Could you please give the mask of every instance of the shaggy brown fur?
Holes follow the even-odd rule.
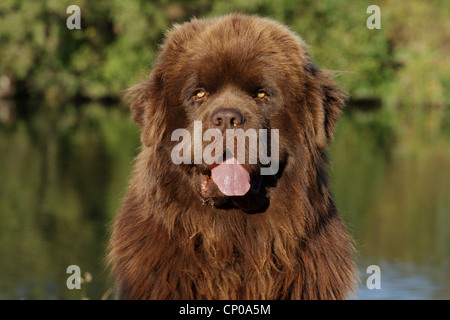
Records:
[[[337,212],[328,184],[326,172],[327,158],[325,151],[344,101],[344,95],[336,86],[330,74],[313,66],[302,40],[282,25],[269,19],[240,15],[230,15],[213,19],[195,19],[188,23],[176,26],[168,33],[150,76],[131,90],[133,119],[142,127],[142,149],[136,161],[128,191],[114,224],[109,257],[118,292],[118,298],[129,299],[345,299],[353,289],[355,271],[352,259],[353,245]],[[170,156],[172,148],[179,142],[171,141],[171,133],[178,128],[192,129],[194,119],[202,121],[204,130],[208,128],[211,114],[220,108],[235,108],[245,117],[244,129],[279,128],[280,168],[274,176],[258,176],[260,164],[243,164],[253,179],[261,185],[244,196],[225,197],[210,180],[212,165],[173,164]],[[195,98],[200,89],[205,92],[205,97]],[[267,94],[262,100],[256,96],[262,90]]]

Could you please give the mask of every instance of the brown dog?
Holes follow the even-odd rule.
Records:
[[[328,185],[326,172],[327,158],[325,151],[344,101],[343,93],[337,88],[330,74],[318,69],[311,64],[304,42],[285,27],[271,20],[253,16],[230,15],[220,18],[192,21],[175,27],[168,33],[150,76],[131,90],[133,119],[142,127],[142,150],[137,158],[128,191],[114,225],[109,258],[117,285],[118,297],[125,299],[344,299],[354,288],[355,270],[352,260],[353,246],[337,211]],[[224,133],[234,129],[249,132],[267,132],[267,143],[258,135],[258,147],[268,147],[267,153],[252,153],[250,149],[250,134],[244,145],[245,160],[236,159],[236,148],[228,148]],[[202,138],[209,128],[223,134],[198,142],[173,137],[179,129]],[[208,145],[218,147],[212,157],[226,156],[211,164],[197,158]],[[173,158],[182,154],[184,161],[178,163]],[[237,135],[231,139],[238,146]]]

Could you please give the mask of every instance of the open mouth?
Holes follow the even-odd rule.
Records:
[[[246,169],[233,157],[230,157],[223,162],[215,166],[211,170],[211,178],[221,192],[226,196],[243,196],[249,191],[250,187],[250,175]]]
[[[243,197],[249,194],[256,194],[260,192],[262,182],[262,178],[260,175],[256,176],[252,176],[234,157],[230,157],[223,162],[213,167],[210,171],[200,174],[200,189],[201,193],[204,198],[209,198],[217,196],[236,197]]]

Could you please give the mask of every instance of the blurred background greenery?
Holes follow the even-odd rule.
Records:
[[[173,24],[186,21],[193,17],[209,17],[234,12],[250,13],[274,18],[286,24],[309,44],[312,59],[319,67],[343,71],[338,80],[351,96],[330,149],[332,164],[331,180],[338,205],[357,242],[362,283],[357,298],[450,298],[450,114],[449,110],[450,92],[450,1],[418,1],[258,0],[118,1],[49,0],[44,1],[2,0],[0,4],[0,180],[0,298],[51,299],[101,298],[111,287],[104,261],[110,221],[117,211],[139,143],[138,127],[130,120],[123,91],[147,76],[165,31]],[[80,290],[69,290],[65,287],[66,267],[75,263],[93,279]],[[370,291],[365,288],[365,268],[371,264],[380,265],[383,276],[382,291]],[[366,7],[375,3],[381,8],[381,29],[368,30]],[[66,7],[74,4],[81,8],[81,30],[68,30]]]

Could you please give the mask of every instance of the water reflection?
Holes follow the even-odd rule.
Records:
[[[139,145],[138,128],[130,119],[127,110],[96,105],[90,105],[34,115],[30,120],[18,120],[0,127],[0,263],[0,299],[101,299],[111,287],[104,261],[110,221],[116,212],[127,183],[132,161]],[[360,124],[354,116],[346,116],[340,123],[330,151],[332,162],[331,180],[338,206],[356,241],[359,252],[358,263],[361,274],[361,286],[357,293],[358,299],[450,299],[450,234],[449,229],[450,223],[450,154],[448,145],[437,144],[412,155],[389,147],[389,138],[374,136],[371,128]],[[83,273],[87,272],[92,275],[92,281],[82,285],[82,290],[68,290],[66,286],[66,267],[77,264]],[[368,265],[379,265],[381,270],[381,290],[370,290],[364,285],[367,278],[366,269]]]
[[[51,299],[79,299],[85,297],[99,299],[110,287],[105,270],[104,257],[108,234],[108,224],[117,209],[131,166],[131,162],[138,146],[138,133],[127,112],[119,109],[107,109],[102,106],[91,105],[78,110],[74,108],[62,114],[55,111],[45,114],[36,114],[31,121],[18,121],[12,126],[2,129],[0,135],[0,174],[2,181],[0,189],[0,298]],[[83,273],[90,272],[94,279],[81,290],[67,290],[66,285],[66,268],[73,264],[78,265]]]
[[[448,289],[448,264],[434,265],[433,264],[423,265],[399,260],[395,261],[389,261],[382,258],[371,257],[367,257],[359,261],[361,284],[356,294],[358,299],[368,299],[372,300],[385,299],[393,300],[444,299],[448,299],[449,295]],[[371,273],[367,273],[367,268],[361,268],[361,266],[367,266],[374,263],[380,266],[381,274],[381,289],[369,289],[366,284]],[[445,278],[446,272],[447,278]]]
[[[336,140],[331,147],[332,171],[332,184],[338,207],[351,229],[359,251],[358,265],[361,273],[361,285],[357,294],[359,299],[450,299],[450,196],[450,150],[444,142],[438,142],[415,153],[392,150],[388,155],[380,149],[375,139],[371,139],[351,118],[345,118],[341,121]],[[370,265],[379,265],[381,270],[382,290],[368,290],[365,282],[367,278],[366,269]]]

